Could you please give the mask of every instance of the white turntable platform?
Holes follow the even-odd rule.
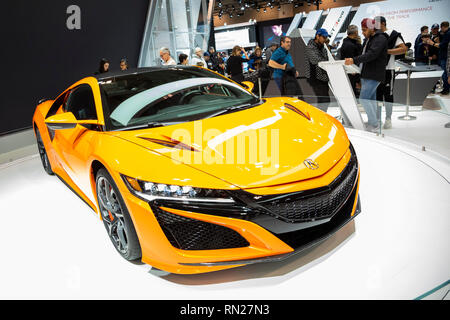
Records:
[[[58,179],[45,174],[37,155],[0,167],[0,219],[1,223],[0,242],[2,246],[0,269],[0,299],[54,298],[101,299],[271,299],[415,299],[450,279],[450,160],[425,152],[392,139],[378,137],[369,133],[349,131],[349,136],[356,150],[361,168],[360,192],[362,211],[356,219],[329,239],[310,250],[282,262],[253,265],[213,273],[185,276],[152,271],[150,266],[130,263],[122,259],[112,246],[102,224],[88,207]]]

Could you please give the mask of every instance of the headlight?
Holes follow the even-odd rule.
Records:
[[[126,185],[133,194],[142,199],[147,201],[151,201],[159,199],[166,200],[185,201],[210,202],[231,203],[235,202],[226,191],[222,190],[212,189],[198,188],[190,186],[183,186],[163,184],[143,181],[123,175],[121,175]]]

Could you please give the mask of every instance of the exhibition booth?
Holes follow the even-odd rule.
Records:
[[[358,25],[366,17],[385,16],[389,28],[401,31],[405,41],[414,43],[421,26],[450,20],[450,1],[388,0],[318,8],[304,13],[299,1],[279,1],[280,9],[292,13],[287,17],[215,25],[219,19],[243,8],[261,13],[271,9],[267,2],[194,0],[144,0],[130,6],[129,17],[106,13],[102,25],[116,21],[114,42],[106,30],[96,32],[101,50],[87,40],[93,16],[101,8],[87,1],[80,4],[81,24],[77,29],[76,11],[62,6],[41,15],[48,18],[40,31],[61,44],[61,56],[52,47],[43,53],[43,65],[30,74],[31,88],[27,93],[14,71],[14,83],[8,83],[11,95],[2,98],[0,125],[0,199],[3,227],[0,238],[6,244],[0,269],[0,299],[103,299],[202,300],[393,299],[449,299],[450,227],[450,97],[441,94],[443,69],[437,65],[422,64],[404,59],[396,60],[392,127],[385,127],[386,102],[376,101],[379,128],[367,131],[368,116],[348,77],[362,72],[359,65],[346,65],[338,54],[349,25]],[[244,82],[240,84],[196,66],[164,66],[164,48],[176,61],[181,54],[193,58],[197,47],[206,52],[211,47],[228,58],[236,44],[251,52],[278,43],[283,35],[292,38],[290,53],[298,74],[298,92],[281,96],[275,79],[243,63]],[[305,49],[321,27],[329,33],[328,60],[317,64],[328,76],[329,94],[319,96],[303,74],[307,64]],[[235,137],[257,141],[257,149],[245,149],[242,163],[228,163],[226,142]],[[129,70],[93,73],[97,61],[87,63],[88,56],[105,57],[109,49],[111,65],[126,57]],[[95,120],[87,117],[84,109],[74,114],[79,90],[89,88]],[[263,158],[261,148],[273,150],[274,141],[262,147],[262,133],[280,138],[277,162],[272,168],[273,155]],[[64,29],[53,33],[55,11],[68,9]],[[142,253],[136,260],[129,257],[134,237]],[[213,161],[195,162],[195,155],[212,154]],[[196,130],[199,122],[202,130],[199,143]],[[258,173],[268,169],[267,162],[276,173]],[[194,163],[185,160],[192,155]]]

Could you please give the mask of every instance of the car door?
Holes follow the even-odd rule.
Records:
[[[89,161],[94,147],[96,136],[99,130],[96,125],[82,125],[78,124],[73,128],[60,130],[56,130],[54,138],[52,142],[54,145],[65,171],[83,192],[88,195],[90,190]],[[92,88],[87,84],[82,84],[69,91],[61,110],[63,112],[72,112],[77,120],[97,120],[96,106],[93,95]]]

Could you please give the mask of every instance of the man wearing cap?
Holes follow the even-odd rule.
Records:
[[[435,42],[439,42],[440,35],[439,30],[439,24],[435,23],[434,23],[431,28],[430,38]]]
[[[315,38],[310,40],[305,50],[306,63],[305,66],[305,75],[309,84],[310,84],[317,98],[318,106],[322,111],[326,112],[328,108],[328,104],[330,101],[329,95],[328,78],[326,71],[319,67],[318,63],[322,61],[328,61],[328,57],[327,50],[325,46],[329,35],[326,29],[321,28],[316,31]]]
[[[435,23],[434,23],[431,28],[430,38],[433,42],[434,43],[440,43],[440,37],[439,28],[439,24]],[[438,57],[439,51],[439,49],[432,45],[432,43],[430,43],[431,45],[430,53],[433,57],[434,56]],[[437,64],[439,64],[438,61]]]
[[[387,55],[387,40],[388,36],[380,30],[375,30],[375,20],[367,18],[361,21],[362,32],[365,38],[363,45],[363,50],[362,54],[354,58],[345,58],[345,65],[359,64],[361,69],[361,86],[360,101],[365,110],[368,117],[367,131],[377,132],[379,129],[376,112],[376,91],[378,86],[385,78]]]
[[[206,68],[211,69],[209,70],[214,70],[214,66],[210,55],[209,52],[204,52],[203,56],[206,64]]]
[[[206,62],[203,57],[203,52],[201,48],[197,47],[196,47],[194,51],[194,55],[192,57],[191,61],[191,65],[205,67],[203,68],[207,68],[207,66]]]
[[[273,79],[274,79],[280,91],[281,95],[285,94],[284,93],[283,86],[283,78],[285,71],[289,71],[294,69],[294,65],[293,62],[292,57],[289,52],[288,52],[291,46],[291,38],[287,36],[281,36],[280,47],[274,51],[268,63],[269,67],[274,69],[273,75]],[[295,77],[298,77],[298,73],[299,72],[295,71]]]
[[[386,67],[386,72],[384,81],[381,82],[377,89],[377,101],[384,102],[386,113],[384,129],[388,129],[392,128],[391,118],[392,114],[394,98],[393,94],[395,75],[395,55],[404,55],[408,49],[404,42],[402,35],[395,30],[388,30],[386,24],[386,19],[382,16],[377,16],[375,19],[375,28],[380,30],[388,36],[388,48],[387,46],[388,59]],[[377,118],[381,120],[381,108],[377,108]]]

